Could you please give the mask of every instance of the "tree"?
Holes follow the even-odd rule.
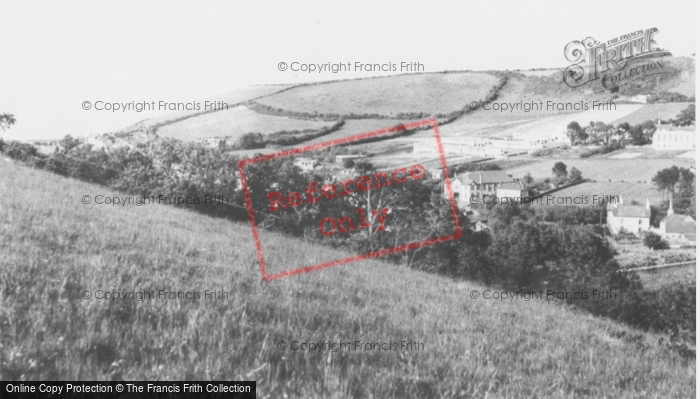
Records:
[[[254,149],[263,148],[265,144],[261,133],[248,133],[241,136],[240,140],[239,145],[241,149]]]
[[[675,120],[674,120],[676,124],[683,126],[692,125],[695,121],[695,104],[691,104],[683,110],[682,110],[680,114],[676,116]]]
[[[356,171],[361,174],[366,174],[366,173],[374,171],[375,168],[373,164],[367,161],[362,160],[354,164],[355,168]]]
[[[569,172],[569,181],[573,183],[574,182],[578,182],[582,180],[582,172],[576,168],[574,166]]]
[[[654,250],[667,249],[669,248],[668,242],[663,239],[662,237],[655,233],[650,232],[646,234],[643,240],[643,244],[648,247]]]
[[[4,114],[0,114],[0,128],[4,131],[10,128],[10,126],[16,123],[16,119],[15,119],[13,114],[5,113]]]
[[[680,197],[695,197],[695,174],[689,169],[683,168],[679,168],[679,180],[678,189]]]
[[[355,164],[354,160],[350,159],[345,159],[343,162],[344,169],[345,168],[350,168],[354,166]]]
[[[560,161],[556,163],[552,169],[552,171],[558,180],[562,180],[566,178],[567,176],[567,169],[566,165],[562,162]]]
[[[575,145],[577,142],[581,142],[587,139],[588,135],[580,125],[575,121],[571,121],[567,126],[567,135],[571,141],[571,145]]]
[[[534,179],[530,173],[528,172],[523,178],[524,187],[525,189],[529,189],[532,184],[534,183]]]
[[[78,138],[74,138],[70,135],[66,135],[63,139],[59,141],[59,145],[66,151],[69,151],[78,146],[82,143],[81,142]]]
[[[675,185],[679,182],[680,176],[680,169],[674,165],[675,166],[658,171],[656,175],[652,179],[652,183],[656,186],[659,191],[665,192],[669,192],[673,198],[675,191]]]

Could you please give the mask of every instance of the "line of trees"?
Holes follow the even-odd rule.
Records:
[[[651,144],[656,128],[656,123],[650,119],[640,124],[632,125],[627,122],[620,123],[615,126],[601,122],[591,122],[584,128],[577,121],[573,121],[568,124],[566,132],[570,140],[572,145],[595,144],[610,148],[609,152],[623,147],[624,144],[639,145]],[[675,118],[667,120],[663,120],[662,123],[680,126],[687,126],[695,123],[695,105],[691,104],[681,111]]]

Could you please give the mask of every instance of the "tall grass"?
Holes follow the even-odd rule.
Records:
[[[259,397],[342,398],[560,397],[689,397],[695,393],[695,361],[683,359],[657,342],[659,337],[543,301],[502,302],[468,298],[471,291],[485,288],[374,261],[351,264],[272,282],[262,282],[249,227],[164,206],[120,207],[80,203],[83,195],[109,194],[103,188],[0,161],[0,379],[18,380],[41,379],[192,379],[257,380]],[[278,349],[279,341],[354,342],[422,341],[425,350],[343,351],[304,352]],[[226,289],[229,299],[114,301],[81,298],[83,291],[198,291]],[[278,246],[333,256],[331,251],[263,231],[270,256],[280,256]]]

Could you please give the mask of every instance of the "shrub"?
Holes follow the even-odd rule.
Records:
[[[662,237],[655,233],[650,232],[643,238],[643,244],[648,247],[654,250],[666,249],[670,248],[668,244]]]

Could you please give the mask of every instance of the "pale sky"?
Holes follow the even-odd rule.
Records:
[[[301,82],[374,76],[374,73],[304,73],[278,70],[278,62],[326,63],[331,62],[397,63],[404,61],[422,62],[427,73],[448,70],[520,69],[567,66],[563,47],[571,41],[592,37],[601,42],[651,26],[660,29],[655,41],[678,57],[696,53],[696,8],[694,0],[662,1],[480,1],[424,2],[402,1],[379,4],[375,1],[332,2],[130,1],[1,1],[0,6],[0,113],[14,113],[18,123],[0,136],[9,139],[27,139],[85,135],[116,130],[146,118],[164,115],[168,112],[131,112],[83,111],[82,101],[130,102],[145,101],[191,102],[246,85]]]

